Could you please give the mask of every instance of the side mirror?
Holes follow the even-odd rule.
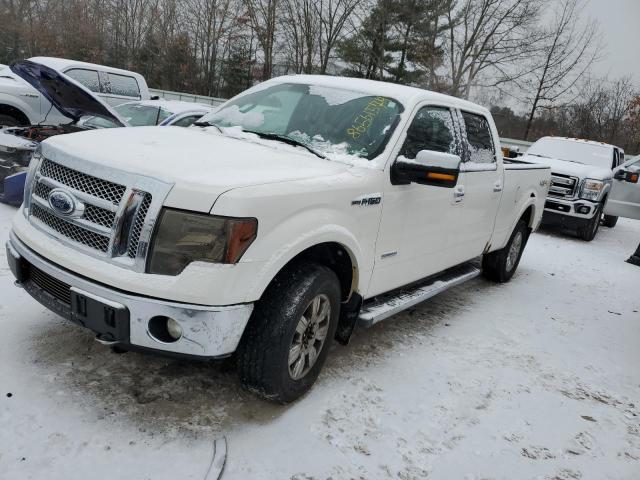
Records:
[[[622,181],[626,181],[630,183],[638,183],[639,177],[640,177],[638,173],[627,171],[623,169],[618,169],[614,174],[614,179]]]
[[[449,188],[455,187],[460,170],[461,158],[457,155],[427,150],[421,150],[413,161],[400,155],[392,167],[392,184],[401,184],[416,183],[426,185],[431,185]]]

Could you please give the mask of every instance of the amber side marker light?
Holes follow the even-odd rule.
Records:
[[[637,183],[639,179],[639,175],[638,173],[634,173],[630,175],[629,180],[632,183]]]
[[[440,173],[432,172],[428,172],[427,174],[427,178],[434,180],[454,181],[455,180],[455,176],[451,174]]]

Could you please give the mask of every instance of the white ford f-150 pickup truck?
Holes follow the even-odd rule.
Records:
[[[551,183],[543,217],[543,224],[563,226],[575,230],[578,236],[585,241],[590,241],[595,238],[601,222],[609,228],[613,228],[617,221],[617,216],[603,215],[603,210],[610,192],[613,174],[612,170],[624,163],[624,151],[618,147],[604,143],[579,139],[560,137],[543,137],[534,143],[527,151],[523,158],[525,161],[549,165],[552,172]]]
[[[203,358],[235,355],[242,384],[265,398],[282,403],[294,400],[310,388],[323,366],[331,338],[346,344],[356,324],[371,325],[450,287],[481,274],[478,258],[485,276],[500,283],[511,279],[531,231],[540,223],[550,178],[548,166],[503,161],[494,121],[486,109],[469,102],[423,90],[375,81],[317,76],[292,76],[269,80],[233,98],[191,128],[108,129],[53,137],[41,143],[30,164],[23,205],[15,218],[7,247],[8,261],[18,283],[48,308],[96,333],[99,341],[129,349],[146,349]]]

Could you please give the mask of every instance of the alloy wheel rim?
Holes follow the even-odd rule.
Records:
[[[288,362],[288,366],[289,374],[293,380],[298,380],[304,377],[311,369],[315,364],[323,348],[328,332],[331,315],[331,306],[328,296],[324,294],[319,294],[311,300],[299,320],[295,330],[289,351]]]
[[[521,249],[522,243],[522,232],[518,232],[514,238],[509,250],[506,263],[507,271],[511,271],[514,267],[518,258]]]

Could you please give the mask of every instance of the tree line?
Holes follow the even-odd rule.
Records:
[[[590,70],[604,53],[600,26],[582,15],[586,0],[0,0],[0,64],[37,55],[59,56],[131,69],[144,75],[152,87],[227,98],[260,81],[283,74],[300,73],[347,75],[412,85],[519,110],[518,120],[504,125],[511,137],[535,139],[542,133],[568,134],[582,131],[599,140],[613,141],[628,149],[639,147],[633,120],[639,94],[628,78],[594,82]],[[614,86],[624,85],[624,94],[613,92]],[[591,103],[586,105],[584,91],[590,91]],[[625,104],[610,106],[613,96]]]

